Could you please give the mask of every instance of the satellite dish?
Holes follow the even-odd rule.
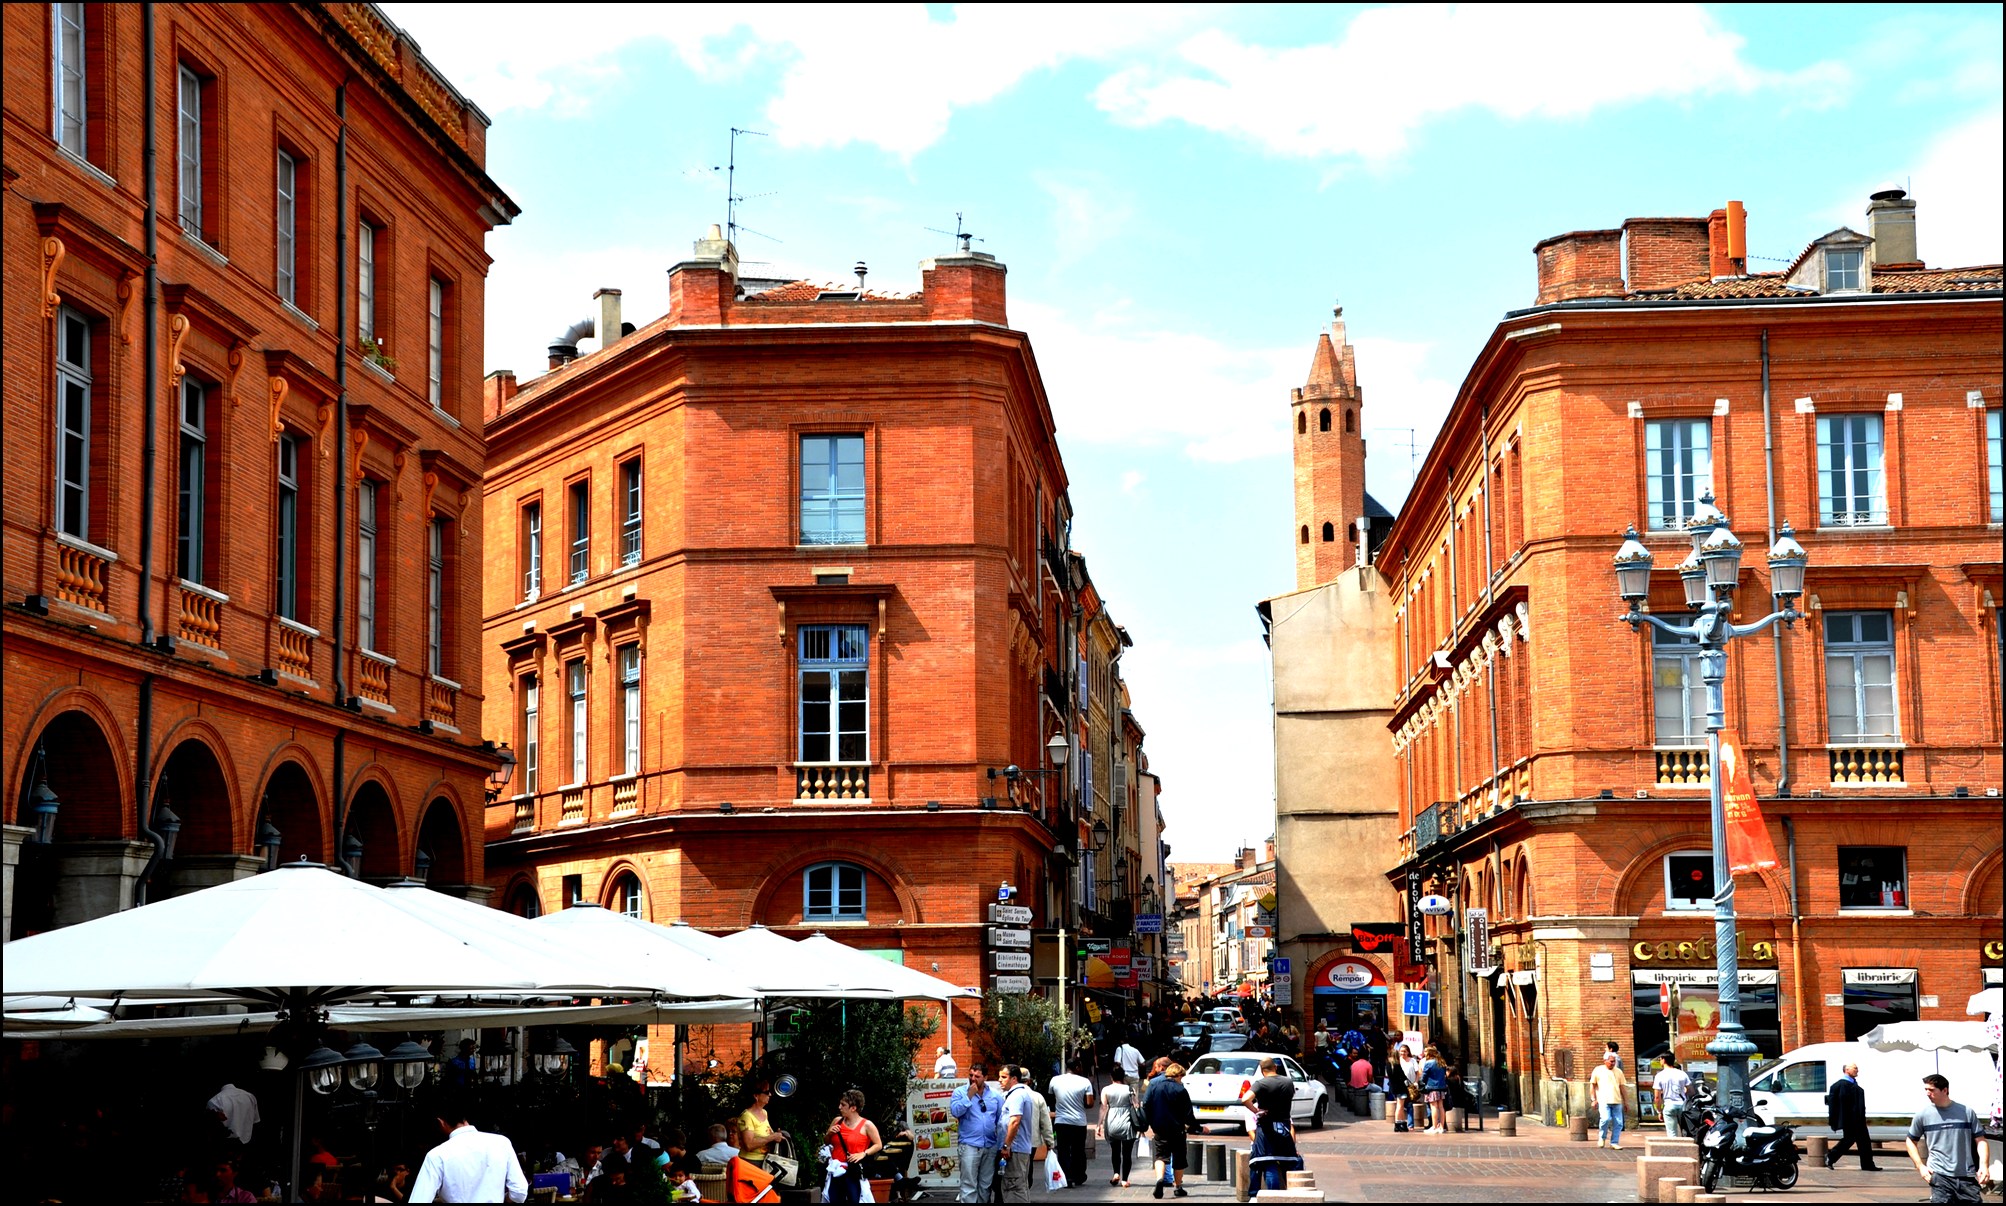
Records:
[[[773,1081],[773,1091],[775,1096],[783,1099],[793,1096],[798,1090],[799,1084],[797,1078],[791,1074],[782,1074]]]
[[[1453,911],[1453,904],[1448,898],[1438,895],[1430,894],[1420,898],[1416,907],[1421,914],[1434,916],[1447,915]]]

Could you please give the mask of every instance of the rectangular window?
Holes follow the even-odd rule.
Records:
[[[1666,907],[1668,911],[1712,910],[1715,890],[1713,855],[1706,851],[1687,851],[1667,855],[1665,859],[1666,891]]]
[[[178,219],[183,230],[198,239],[204,235],[203,160],[203,80],[192,68],[184,65],[179,68],[177,146]]]
[[[66,306],[58,312],[57,400],[56,530],[78,539],[89,539],[89,518],[92,412],[91,328],[88,319]]]
[[[277,155],[276,258],[276,285],[279,296],[286,302],[297,306],[296,285],[297,184],[297,162],[291,154],[280,150]]]
[[[358,544],[357,561],[357,638],[359,648],[373,651],[377,649],[376,613],[378,536],[377,529],[377,484],[366,480],[357,487]]]
[[[804,873],[804,920],[836,920],[863,921],[867,917],[865,880],[863,869],[852,864],[830,863],[811,867]]]
[[[569,908],[582,902],[582,876],[577,874],[570,874],[562,877],[561,888],[563,907]]]
[[[1825,251],[1826,292],[1857,291],[1862,287],[1863,252],[1859,249],[1833,249]]]
[[[1999,523],[2006,519],[2006,491],[2002,487],[2002,459],[2002,410],[1991,409],[1986,412],[1986,437],[1989,499],[1988,516],[1990,522]]]
[[[61,147],[81,158],[87,155],[85,36],[83,3],[58,3],[52,5],[54,26],[53,36],[54,127],[52,132]]]
[[[1835,743],[1859,741],[1893,741],[1900,737],[1895,695],[1895,657],[1891,612],[1828,612],[1825,617],[1825,630],[1829,739]]]
[[[865,625],[803,626],[799,631],[799,760],[810,763],[860,763],[868,761],[868,635]]]
[[[445,552],[447,519],[433,518],[428,529],[428,673],[434,676],[443,676],[444,605],[447,595]]]
[[[586,667],[583,659],[567,662],[566,669],[570,709],[570,783],[583,784],[587,779],[588,721],[586,689]]]
[[[428,280],[428,400],[435,409],[444,409],[444,395],[443,391],[445,347],[444,326],[446,285],[434,276]]]
[[[622,506],[621,529],[621,557],[623,566],[635,565],[640,561],[642,546],[642,461],[637,457],[624,463],[621,468],[621,492]]]
[[[863,544],[865,539],[864,441],[862,435],[811,435],[801,437],[801,498],[800,543],[807,545]]]
[[[1887,521],[1882,430],[1882,415],[1828,415],[1818,417],[1818,465],[1821,524],[1828,526],[1886,525]]]
[[[1702,745],[1706,743],[1706,692],[1703,679],[1699,644],[1693,639],[1678,637],[1653,629],[1654,670],[1655,744],[1662,746]],[[1668,616],[1666,621],[1676,624],[1690,623],[1691,616]]]
[[[1857,1042],[1873,1029],[1887,1023],[1914,1021],[1919,1018],[1918,988],[1914,969],[1842,969],[1843,1020],[1845,1041]]]
[[[523,793],[534,794],[538,791],[539,757],[539,680],[536,674],[525,675],[522,681],[522,730],[519,742],[523,750]]]
[[[299,617],[299,572],[298,543],[300,483],[300,439],[291,435],[281,435],[278,444],[277,558],[276,575],[277,611],[280,616],[297,621]]]
[[[570,539],[569,584],[584,582],[590,573],[590,555],[589,478],[572,483],[569,488]]]
[[[199,584],[204,582],[203,572],[206,537],[207,498],[206,489],[206,388],[190,376],[184,376],[180,409],[177,512],[177,573],[182,580]]]
[[[1710,421],[1705,419],[1650,420],[1646,425],[1646,471],[1649,526],[1653,530],[1679,530],[1692,515],[1699,499],[1711,486]]]
[[[376,349],[375,314],[376,242],[377,228],[365,220],[359,224],[357,242],[357,294],[358,336],[365,354]]]
[[[524,601],[534,601],[540,597],[542,585],[543,529],[540,501],[523,506],[521,520],[522,536],[521,545],[523,596]]]
[[[1906,882],[1906,849],[1901,847],[1839,847],[1838,854],[1840,907],[1846,909],[1906,909],[1911,907]]]
[[[637,644],[628,644],[619,650],[619,669],[621,714],[623,741],[622,773],[632,775],[640,772],[641,740],[641,662],[640,649]]]

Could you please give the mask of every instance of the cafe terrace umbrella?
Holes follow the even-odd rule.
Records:
[[[598,1005],[522,998],[501,1002],[480,999],[416,1004],[400,998],[388,998],[379,1003],[359,1001],[329,1007],[324,1013],[327,1026],[346,1031],[393,1032],[548,1025],[691,1025],[754,1022],[761,1016],[756,1002],[746,998],[671,1002],[646,1000]],[[79,1041],[103,1039],[179,1038],[266,1033],[277,1027],[281,1016],[271,1009],[177,1017],[117,1017],[117,1009],[128,1003],[79,999],[71,1010],[18,1010],[9,1001],[5,1037]]]
[[[764,996],[804,999],[898,999],[902,994],[889,986],[876,969],[860,966],[856,961],[832,955],[757,925],[724,936],[723,943],[740,957],[751,961],[757,970],[750,974]]]
[[[1861,1041],[1876,1050],[1894,1051],[1993,1051],[1998,1049],[1999,1041],[1985,1022],[1943,1021],[1906,1021],[1880,1024],[1863,1035]]]
[[[1998,986],[1992,986],[1984,989],[1968,998],[1966,1015],[1977,1015],[1989,1017],[1997,1017],[2006,1010],[2002,1008],[2002,989]]]
[[[916,999],[947,1000],[980,997],[979,990],[967,988],[839,942],[820,932],[798,941],[798,947],[837,964],[854,968],[858,974],[867,977],[897,999]]]

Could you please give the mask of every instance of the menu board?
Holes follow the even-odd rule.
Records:
[[[958,1123],[949,1110],[949,1104],[955,1090],[968,1084],[967,1079],[913,1079],[909,1084],[906,1108],[907,1124],[915,1138],[912,1167],[905,1171],[918,1179],[921,1188],[955,1188],[959,1183]]]

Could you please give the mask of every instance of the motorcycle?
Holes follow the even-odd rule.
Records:
[[[1698,1142],[1713,1123],[1720,1107],[1716,1094],[1708,1082],[1702,1079],[1696,1079],[1691,1082],[1686,1103],[1680,1115],[1680,1131],[1683,1136]]]
[[[1795,1143],[1792,1127],[1768,1125],[1753,1112],[1720,1110],[1700,1139],[1700,1177],[1703,1192],[1712,1194],[1722,1176],[1750,1178],[1756,1188],[1787,1190],[1797,1183],[1801,1151]]]

